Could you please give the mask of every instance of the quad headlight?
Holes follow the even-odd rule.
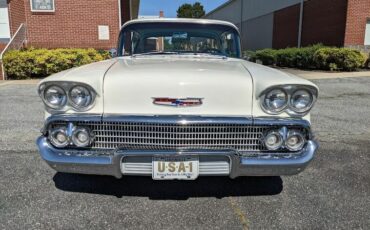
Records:
[[[307,142],[306,134],[304,130],[292,129],[287,128],[289,127],[282,127],[281,129],[271,130],[266,133],[265,134],[263,138],[263,142],[267,150],[271,151],[284,150],[288,150],[294,152],[301,151],[304,147]]]
[[[39,94],[45,104],[51,113],[52,112],[67,111],[68,109],[72,109],[76,111],[85,111],[91,108],[94,102],[96,94],[94,90],[89,86],[84,84],[71,82],[48,82],[40,85],[39,90]]]
[[[61,128],[57,128],[51,131],[50,131],[49,135],[49,139],[54,146],[58,148],[62,148],[68,146],[69,144],[69,138],[67,133],[67,129],[63,127],[59,127]]]
[[[82,86],[74,86],[69,92],[69,96],[70,102],[73,107],[77,109],[83,109],[87,108],[91,105],[92,99],[92,95],[91,93],[86,87]]]
[[[267,149],[272,151],[277,150],[281,148],[284,142],[283,137],[279,131],[278,131],[273,130],[268,133],[267,134],[264,139],[264,143]]]
[[[306,141],[305,138],[301,132],[296,130],[292,130],[288,132],[287,138],[285,142],[287,149],[289,149],[291,151],[298,151],[302,149],[303,148]]]
[[[312,93],[307,90],[296,90],[292,95],[290,101],[291,108],[294,112],[301,113],[307,112],[307,111],[311,109],[312,105],[314,102],[314,98]]]
[[[271,88],[267,90],[262,94],[260,99],[262,108],[266,113],[276,115],[281,113],[286,112],[291,115],[296,116],[303,116],[307,114],[312,108],[316,100],[317,96],[317,89],[311,86],[289,85],[284,86],[279,86]]]
[[[282,89],[274,89],[270,91],[269,91],[266,95],[263,102],[264,103],[263,105],[266,110],[272,112],[272,113],[276,113],[280,112],[285,109],[288,104],[288,96],[286,92]]]
[[[64,148],[68,146],[77,147],[83,148],[88,147],[93,143],[95,135],[94,134],[88,127],[84,127],[76,126],[72,123],[67,124],[69,125],[64,126],[56,127],[49,130],[49,139],[53,146],[57,147],[58,148]]]
[[[66,105],[67,101],[67,95],[64,89],[58,86],[52,85],[54,86],[47,87],[44,91],[43,96],[43,100],[46,105],[53,109],[60,109],[64,107]]]
[[[82,128],[80,127],[75,129],[72,135],[72,140],[73,144],[77,146],[78,147],[86,147],[90,145],[92,140],[91,131],[87,128]]]

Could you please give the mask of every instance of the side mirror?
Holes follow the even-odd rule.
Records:
[[[109,50],[109,53],[112,58],[118,57],[117,56],[117,49],[113,48]]]

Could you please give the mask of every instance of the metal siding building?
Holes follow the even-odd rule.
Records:
[[[242,35],[242,47],[245,49],[255,50],[273,46],[273,34],[274,12],[281,9],[300,3],[302,0],[278,0],[280,1],[272,0],[231,0],[218,8],[207,14],[204,18],[217,19],[229,21],[237,25]]]
[[[320,43],[332,46],[343,46],[352,47],[364,50],[368,50],[370,46],[370,0],[230,0],[216,9],[207,14],[204,18],[225,20],[234,23],[239,27],[242,37],[242,46],[244,50],[256,50],[266,48],[281,48],[303,46]]]

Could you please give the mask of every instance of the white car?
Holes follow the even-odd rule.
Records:
[[[37,141],[41,156],[53,169],[60,172],[105,175],[110,175],[119,178],[123,176],[150,176],[156,180],[193,180],[201,176],[228,176],[232,178],[247,176],[294,175],[305,169],[314,156],[318,146],[311,133],[309,113],[318,96],[318,88],[311,82],[289,74],[241,59],[240,37],[236,26],[225,21],[186,19],[142,19],[128,22],[121,29],[116,57],[111,59],[58,73],[45,79],[39,84],[38,92],[45,105],[46,119],[41,136]]]

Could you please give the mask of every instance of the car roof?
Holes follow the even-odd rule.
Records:
[[[131,20],[125,23],[122,27],[123,28],[127,26],[132,24],[147,23],[161,23],[165,22],[178,23],[193,23],[206,24],[223,25],[232,27],[238,31],[238,27],[237,27],[232,23],[225,21],[219,20],[203,19],[183,18],[148,18],[144,19],[137,19]]]

